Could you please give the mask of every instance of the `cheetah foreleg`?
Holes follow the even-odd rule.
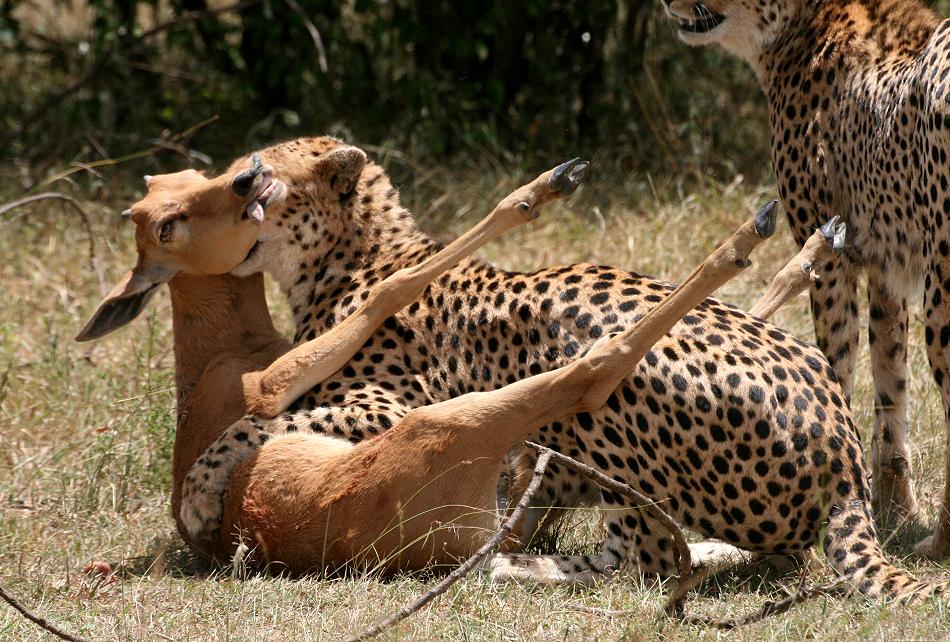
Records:
[[[180,510],[180,519],[188,538],[197,543],[205,543],[211,540],[219,530],[223,513],[223,499],[229,483],[231,472],[243,459],[256,450],[275,434],[286,432],[285,421],[262,421],[250,415],[232,424],[196,461],[183,481]]]

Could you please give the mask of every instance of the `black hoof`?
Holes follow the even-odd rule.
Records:
[[[821,227],[820,231],[828,243],[831,244],[833,250],[837,253],[841,253],[845,247],[847,227],[845,222],[841,221],[839,216],[835,216]]]
[[[585,177],[590,163],[579,158],[575,158],[562,164],[555,168],[549,181],[549,187],[565,195],[572,194],[579,186]]]
[[[769,238],[774,234],[776,227],[778,204],[778,200],[773,200],[760,208],[755,217],[755,226],[756,232],[760,238],[765,239]]]

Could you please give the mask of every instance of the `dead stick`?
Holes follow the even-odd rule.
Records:
[[[62,630],[48,621],[44,618],[36,614],[27,608],[9,593],[6,590],[2,584],[0,584],[0,597],[22,615],[49,633],[69,642],[91,642],[86,638],[78,637]]]
[[[816,266],[823,265],[835,258],[844,248],[846,232],[846,226],[836,215],[812,235],[806,242],[799,253],[786,264],[773,278],[767,290],[749,312],[753,315],[766,320],[790,300],[818,280],[819,276],[815,270]]]
[[[703,616],[685,615],[680,618],[683,623],[699,626],[706,626],[723,630],[729,630],[763,621],[768,617],[785,613],[795,606],[809,600],[817,597],[836,594],[838,590],[845,582],[844,578],[839,578],[816,587],[808,589],[803,587],[804,575],[798,589],[795,593],[777,602],[767,601],[756,612],[742,617],[725,620],[720,620]]]
[[[454,584],[466,575],[504,540],[508,537],[527,509],[538,489],[547,465],[554,451],[545,449],[537,461],[529,484],[514,510],[487,542],[475,553],[430,590],[389,618],[364,630],[355,636],[348,639],[347,642],[356,642],[372,638],[416,612],[435,598],[444,593]]]

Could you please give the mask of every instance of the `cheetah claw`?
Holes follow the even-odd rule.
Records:
[[[839,254],[842,252],[845,246],[846,238],[847,226],[845,222],[841,221],[840,216],[836,215],[821,227],[820,231],[835,252]]]
[[[776,228],[778,200],[773,200],[760,208],[755,217],[755,228],[756,232],[760,238],[765,239],[770,238],[774,233]]]
[[[578,157],[568,161],[560,165],[553,170],[549,183],[550,188],[559,192],[564,195],[572,194],[579,186],[585,177],[590,164],[588,161],[582,160]]]

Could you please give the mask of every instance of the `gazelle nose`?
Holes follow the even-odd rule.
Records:
[[[239,196],[244,197],[249,195],[253,187],[255,180],[263,171],[264,167],[258,154],[254,154],[251,159],[252,163],[251,168],[235,176],[231,183],[231,188],[233,192]]]

